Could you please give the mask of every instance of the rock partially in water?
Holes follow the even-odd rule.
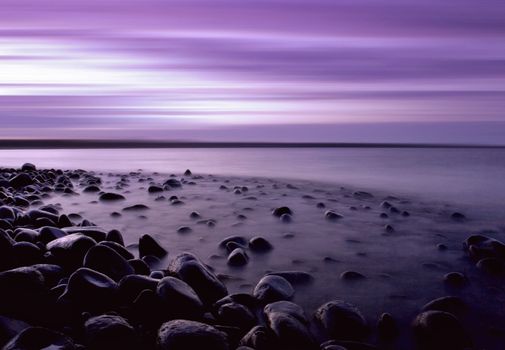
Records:
[[[341,279],[346,280],[353,281],[365,279],[366,277],[362,274],[358,272],[354,271],[344,271],[340,276]]]
[[[384,313],[380,315],[380,316],[377,323],[377,328],[379,335],[380,338],[389,340],[396,336],[398,332],[397,322],[396,321],[391,314],[387,313]]]
[[[279,276],[271,275],[267,275],[262,278],[258,283],[254,289],[253,294],[260,302],[265,303],[269,303],[277,301],[286,300],[290,300],[293,296],[295,291],[290,283],[284,278]]]
[[[208,268],[195,256],[189,253],[182,253],[172,260],[167,269],[173,274],[190,285],[204,303],[204,304],[211,305],[228,294],[226,287],[215,275],[212,271]]]
[[[226,325],[236,327],[246,331],[250,329],[256,324],[256,317],[247,306],[235,302],[232,302],[221,305],[217,311],[217,315],[216,316],[218,321]]]
[[[467,307],[464,301],[460,298],[456,296],[445,296],[433,300],[429,302],[423,306],[422,311],[431,311],[431,310],[448,312],[454,315],[459,315],[466,311]]]
[[[312,282],[314,278],[310,273],[302,271],[273,271],[275,272],[270,272],[266,275],[274,275],[282,277],[292,284],[306,284]]]
[[[324,215],[326,219],[332,221],[336,221],[343,218],[343,215],[339,214],[332,210],[327,210],[324,214]]]
[[[115,349],[134,350],[139,348],[139,345],[134,328],[121,316],[113,315],[99,315],[101,316],[92,317],[86,321],[84,325],[87,348],[91,350],[106,350]]]
[[[444,275],[444,281],[448,286],[455,287],[462,287],[468,283],[468,281],[466,277],[463,273],[457,272],[451,272]]]
[[[505,274],[505,263],[502,259],[494,258],[483,258],[477,262],[476,266],[481,270],[492,275],[501,275]]]
[[[263,326],[255,326],[240,340],[239,344],[242,346],[246,346],[256,350],[269,350],[280,349],[278,346],[276,337],[274,333],[269,329]]]
[[[315,318],[319,323],[328,335],[334,339],[349,340],[359,340],[367,336],[369,330],[367,322],[357,307],[344,301],[338,300],[334,300],[322,305],[315,313]]]
[[[183,320],[174,320],[163,324],[158,331],[157,344],[159,350],[185,350],[194,349],[217,350],[230,350],[226,334],[209,325],[193,321]]]
[[[155,256],[161,258],[165,257],[168,253],[153,237],[147,234],[145,234],[140,237],[139,242],[139,256],[142,257],[150,255]]]
[[[273,248],[272,244],[266,239],[263,237],[259,236],[255,236],[249,240],[249,247],[252,251],[259,252],[264,252],[272,250]]]
[[[499,240],[482,235],[472,235],[466,239],[464,243],[464,247],[468,252],[471,257],[475,259],[490,258],[496,258],[505,259],[505,244]]]
[[[244,249],[240,248],[235,248],[230,254],[228,257],[228,264],[234,266],[242,266],[247,264],[249,259],[247,254]]]
[[[280,217],[285,214],[292,215],[294,215],[293,214],[292,210],[288,207],[286,206],[282,206],[284,207],[278,207],[274,209],[273,208],[272,215],[273,215],[277,217]]]
[[[123,200],[127,199],[122,195],[117,193],[109,192],[108,192],[101,194],[99,197],[100,200],[105,201],[114,201]]]
[[[418,315],[413,322],[412,327],[421,349],[432,350],[462,350],[471,348],[472,343],[470,338],[456,317],[449,313],[441,311],[426,311]]]

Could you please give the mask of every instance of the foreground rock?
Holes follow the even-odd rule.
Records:
[[[316,311],[315,318],[329,336],[334,339],[347,340],[362,340],[369,332],[367,322],[359,310],[352,304],[339,300],[334,300],[323,305]]]
[[[84,325],[88,349],[93,350],[98,350],[121,349],[130,350],[138,349],[139,347],[137,336],[133,327],[122,317],[115,315],[100,315],[87,320]]]
[[[211,326],[198,322],[183,320],[175,320],[163,324],[158,331],[157,343],[159,350],[185,350],[194,349],[217,350],[229,350],[229,348],[226,334]]]
[[[24,350],[47,349],[72,350],[77,349],[71,338],[68,337],[61,333],[48,329],[40,327],[30,327],[25,329],[8,342],[3,348],[3,350]]]
[[[267,303],[283,300],[288,300],[292,298],[294,294],[294,290],[291,284],[284,278],[280,276],[272,275],[267,275],[260,280],[254,289],[253,294],[260,302]]]
[[[462,350],[471,347],[472,343],[468,335],[465,331],[456,317],[449,313],[440,311],[427,311],[418,315],[413,322],[412,326],[417,339],[421,348],[428,350]]]

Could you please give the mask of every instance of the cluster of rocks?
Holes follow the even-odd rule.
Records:
[[[376,326],[371,325],[356,306],[341,300],[334,300],[321,305],[311,317],[307,317],[303,309],[292,301],[296,282],[310,279],[309,275],[299,272],[270,273],[262,277],[251,293],[229,294],[227,288],[210,267],[189,252],[176,255],[164,270],[157,268],[169,252],[150,235],[139,237],[137,256],[126,248],[121,234],[118,230],[106,231],[85,219],[76,225],[55,206],[44,206],[42,200],[55,191],[70,195],[75,193],[73,182],[78,183],[87,192],[100,192],[101,179],[84,171],[38,170],[30,163],[19,169],[0,169],[0,342],[4,349],[150,349],[171,350],[194,349],[221,350],[265,350],[284,349],[299,350],[322,349],[329,350],[378,349],[370,343],[370,333],[377,332],[386,339],[394,338],[397,330],[394,318],[388,314],[382,314]],[[414,320],[413,331],[424,349],[466,349],[471,343],[451,308],[460,305],[452,299],[432,302]],[[265,238],[231,237],[221,242],[221,246],[229,251],[229,264],[240,265],[248,260],[246,250],[264,252],[273,248]],[[475,255],[503,259],[503,246],[481,238],[471,238],[467,249]],[[293,214],[288,207],[273,209],[273,215],[285,222],[290,221]],[[101,193],[101,200],[122,200],[112,193]],[[163,186],[178,187],[176,180],[171,178]],[[366,193],[355,193],[358,198],[370,198]]]
[[[476,266],[487,273],[494,275],[501,275],[505,274],[505,243],[493,238],[483,235],[472,235],[467,238],[463,244],[465,249],[472,260],[476,261]]]

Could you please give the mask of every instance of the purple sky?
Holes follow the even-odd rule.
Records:
[[[363,141],[505,143],[505,63],[505,0],[424,0],[174,0],[74,0],[2,0],[0,11],[0,138],[114,138],[282,141]]]

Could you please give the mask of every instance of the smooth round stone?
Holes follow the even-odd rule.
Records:
[[[461,287],[467,284],[468,281],[465,275],[459,272],[451,272],[444,275],[444,282],[448,285],[452,287]]]
[[[0,316],[0,346],[4,345],[10,340],[22,331],[30,326],[29,324],[23,321],[4,316]]]
[[[167,313],[170,314],[171,318],[193,318],[201,316],[203,314],[204,310],[203,304],[198,296],[192,288],[188,284],[183,281],[173,277],[165,277],[159,281],[156,291],[157,294],[166,307]]]
[[[184,172],[184,176],[192,176],[192,172],[188,169]]]
[[[103,241],[99,243],[98,242],[98,246],[105,246],[113,250],[125,259],[128,260],[134,259],[134,255],[130,252],[122,245],[118,243],[111,241]]]
[[[121,279],[119,283],[119,294],[124,301],[129,302],[133,302],[139,295],[143,290],[147,290],[156,291],[159,281],[158,279],[151,278],[147,276],[139,275],[128,275]]]
[[[129,259],[128,262],[135,272],[135,274],[149,276],[151,272],[149,265],[144,261],[140,259]]]
[[[172,178],[167,180],[164,183],[165,186],[176,188],[182,187],[182,183],[179,180]]]
[[[377,329],[380,337],[384,339],[390,339],[394,337],[397,333],[397,326],[396,321],[391,314],[387,313],[384,313],[380,315],[380,316],[377,323]]]
[[[334,339],[351,340],[359,340],[363,338],[367,335],[369,330],[366,320],[357,307],[349,303],[339,300],[335,300],[324,304],[316,310],[315,317],[316,319],[329,336]]]
[[[105,239],[107,241],[114,242],[122,246],[124,246],[124,240],[122,235],[120,231],[114,229],[107,232]]]
[[[281,207],[276,208],[272,211],[272,215],[273,215],[277,217],[280,217],[285,214],[292,215],[294,215],[293,214],[292,210],[288,207],[286,206]]]
[[[197,219],[201,218],[201,216],[198,212],[194,211],[190,213],[189,217],[193,219]]]
[[[256,318],[249,308],[244,305],[237,303],[231,302],[220,306],[217,312],[217,317],[218,321],[230,326],[239,327],[239,328],[247,331],[256,324]]]
[[[286,223],[290,223],[292,220],[292,216],[289,214],[282,214],[279,219],[280,219],[281,222]]]
[[[429,302],[423,306],[422,311],[441,311],[448,312],[455,315],[461,314],[467,310],[467,306],[464,301],[460,298],[455,296],[447,296],[443,297],[437,298]]]
[[[125,198],[123,195],[115,193],[109,192],[108,192],[101,194],[99,197],[100,200],[105,201],[112,201],[125,200]]]
[[[39,327],[28,327],[19,333],[4,346],[2,350],[24,350],[47,349],[70,350],[77,349],[72,340],[64,334],[45,328]]]
[[[476,259],[489,258],[496,258],[505,259],[505,243],[493,238],[488,237],[483,235],[473,235],[468,237],[464,243],[464,247],[469,253],[471,257]]]
[[[145,234],[140,237],[139,242],[139,256],[142,257],[149,255],[152,255],[161,258],[165,257],[168,253],[153,237],[147,234]]]
[[[129,206],[122,209],[123,211],[132,212],[138,211],[142,211],[150,209],[147,205],[141,204],[134,204],[136,205]]]
[[[426,311],[418,315],[413,322],[412,326],[416,337],[422,349],[443,350],[441,349],[463,350],[471,347],[472,343],[469,337],[456,317],[449,313],[440,311]]]
[[[100,310],[104,308],[108,309],[115,305],[118,289],[116,282],[104,274],[87,268],[80,268],[73,273],[70,277],[64,294],[62,297],[65,300],[70,300],[75,307],[85,310]]]
[[[14,177],[9,180],[9,185],[14,188],[18,189],[34,184],[34,181],[31,176],[25,173],[21,173],[14,176]]]
[[[108,276],[117,282],[125,276],[134,274],[134,270],[125,258],[124,258],[113,249],[105,245],[100,244],[91,248],[87,253],[84,259],[83,266],[102,273]]]
[[[225,286],[210,269],[205,266],[197,257],[189,253],[183,253],[174,258],[169,265],[168,269],[173,275],[178,277],[192,287],[193,289],[204,303],[204,304],[211,305],[218,300],[224,297],[228,294],[227,290]]]
[[[331,210],[327,210],[324,215],[327,220],[334,221],[344,218],[342,217],[344,216]]]
[[[466,219],[466,216],[463,214],[459,212],[455,212],[451,214],[451,219],[455,220],[456,221],[462,221]]]
[[[231,236],[222,240],[219,244],[220,247],[223,248],[227,247],[227,244],[231,242],[233,242],[239,245],[240,246],[247,246],[248,242],[246,238],[242,236]]]
[[[39,228],[39,240],[46,244],[56,239],[61,238],[67,235],[68,234],[64,231],[56,227],[46,226]]]
[[[183,234],[192,232],[192,229],[190,227],[186,226],[182,226],[177,229],[177,232]]]
[[[254,289],[253,294],[260,302],[267,303],[283,300],[288,300],[292,298],[294,294],[294,290],[291,284],[284,278],[279,276],[271,275],[267,275],[262,278],[258,283]]]
[[[90,186],[86,186],[83,190],[83,192],[88,193],[94,193],[99,192],[101,191],[100,187],[99,187],[95,185],[88,185]]]
[[[228,264],[234,266],[242,266],[247,264],[249,259],[244,249],[240,248],[235,248],[230,254],[228,257]]]
[[[259,236],[258,236],[251,238],[249,241],[249,247],[252,251],[259,252],[265,252],[270,250],[274,248],[273,247],[271,243],[263,237]]]
[[[209,325],[197,322],[185,320],[173,320],[163,324],[158,331],[157,344],[159,350],[187,350],[191,349],[220,350],[229,350],[229,347],[226,334]]]
[[[263,350],[276,349],[278,348],[277,340],[275,334],[271,330],[264,326],[255,326],[247,333],[243,337],[240,341],[238,345],[249,347],[253,349]]]
[[[487,273],[494,275],[500,275],[505,274],[505,263],[503,260],[496,258],[485,258],[480,260],[479,260],[476,265],[479,269]]]
[[[152,185],[148,187],[148,192],[151,193],[156,193],[163,192],[163,188],[160,186],[154,185]]]
[[[87,344],[89,350],[100,350],[121,349],[130,350],[138,349],[139,347],[138,341],[133,327],[122,317],[115,315],[99,315],[101,316],[92,317],[87,320],[84,325]]]
[[[354,271],[344,271],[340,276],[341,279],[346,280],[353,281],[365,279],[366,277],[362,274],[358,272]]]
[[[16,242],[12,247],[12,252],[15,257],[18,266],[28,266],[39,263],[41,262],[43,257],[43,253],[41,249],[36,245],[32,243],[28,242]]]
[[[308,325],[309,323],[305,314],[304,310],[298,305],[292,302],[288,301],[277,301],[279,302],[270,303],[264,307],[264,314],[268,317],[273,314],[277,313],[281,313],[286,314],[297,319],[302,323]]]
[[[36,171],[36,166],[34,164],[30,163],[24,163],[21,168],[21,171]]]

